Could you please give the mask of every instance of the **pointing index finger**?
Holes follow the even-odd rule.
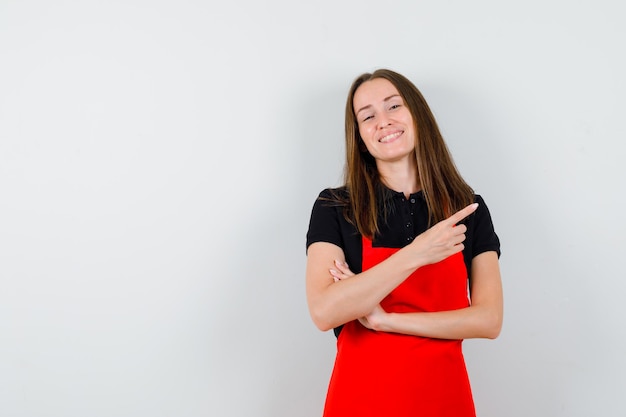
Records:
[[[457,212],[451,216],[450,215],[449,219],[451,223],[456,224],[474,212],[477,208],[479,204],[477,203],[473,203],[462,209]]]

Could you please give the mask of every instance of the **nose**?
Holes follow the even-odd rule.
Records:
[[[390,124],[390,122],[386,115],[382,114],[381,114],[378,119],[378,125],[379,129],[382,129],[386,127]]]

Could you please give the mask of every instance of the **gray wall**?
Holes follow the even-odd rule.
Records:
[[[334,353],[333,334],[319,332],[309,320],[304,293],[304,240],[311,206],[320,189],[340,184],[343,157],[342,128],[344,97],[355,75],[385,66],[408,75],[422,90],[433,109],[461,171],[489,205],[503,245],[502,266],[506,306],[504,330],[497,341],[467,341],[465,350],[479,416],[623,416],[626,363],[624,244],[624,199],[626,34],[621,1],[581,1],[318,1],[305,4],[284,0],[227,2],[130,0],[126,1],[1,1],[0,10],[0,415],[9,417],[320,416]]]

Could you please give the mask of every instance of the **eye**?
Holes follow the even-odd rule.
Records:
[[[401,107],[401,104],[394,104],[390,106],[390,110],[393,110],[397,108]]]
[[[375,116],[371,115],[369,115],[365,116],[362,120],[364,122],[368,120],[373,118]]]

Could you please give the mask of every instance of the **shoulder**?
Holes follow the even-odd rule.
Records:
[[[313,207],[313,212],[320,211],[320,210],[325,211],[329,210],[334,211],[338,209],[346,209],[349,205],[349,194],[346,187],[341,187],[337,188],[327,188],[321,191],[315,201]]]
[[[474,194],[474,202],[479,204],[476,210],[470,218],[474,218],[474,221],[481,220],[488,220],[492,224],[490,211],[483,197],[479,194]]]
[[[349,194],[346,187],[341,187],[337,188],[326,188],[320,192],[314,203],[312,211],[312,217],[322,216],[325,217],[330,216],[334,217],[338,215],[338,213],[343,212],[349,205]]]
[[[474,201],[480,205],[485,205],[485,201],[481,194],[474,194]]]
[[[349,196],[346,187],[340,187],[338,188],[328,188],[321,191],[315,201],[311,214],[307,236],[307,247],[313,243],[319,241],[323,241],[335,244],[343,248],[343,237],[347,224],[344,212],[348,205],[349,201]]]
[[[320,192],[316,201],[327,202],[331,203],[334,202],[340,203],[349,201],[349,193],[346,186],[335,188],[326,188]]]

